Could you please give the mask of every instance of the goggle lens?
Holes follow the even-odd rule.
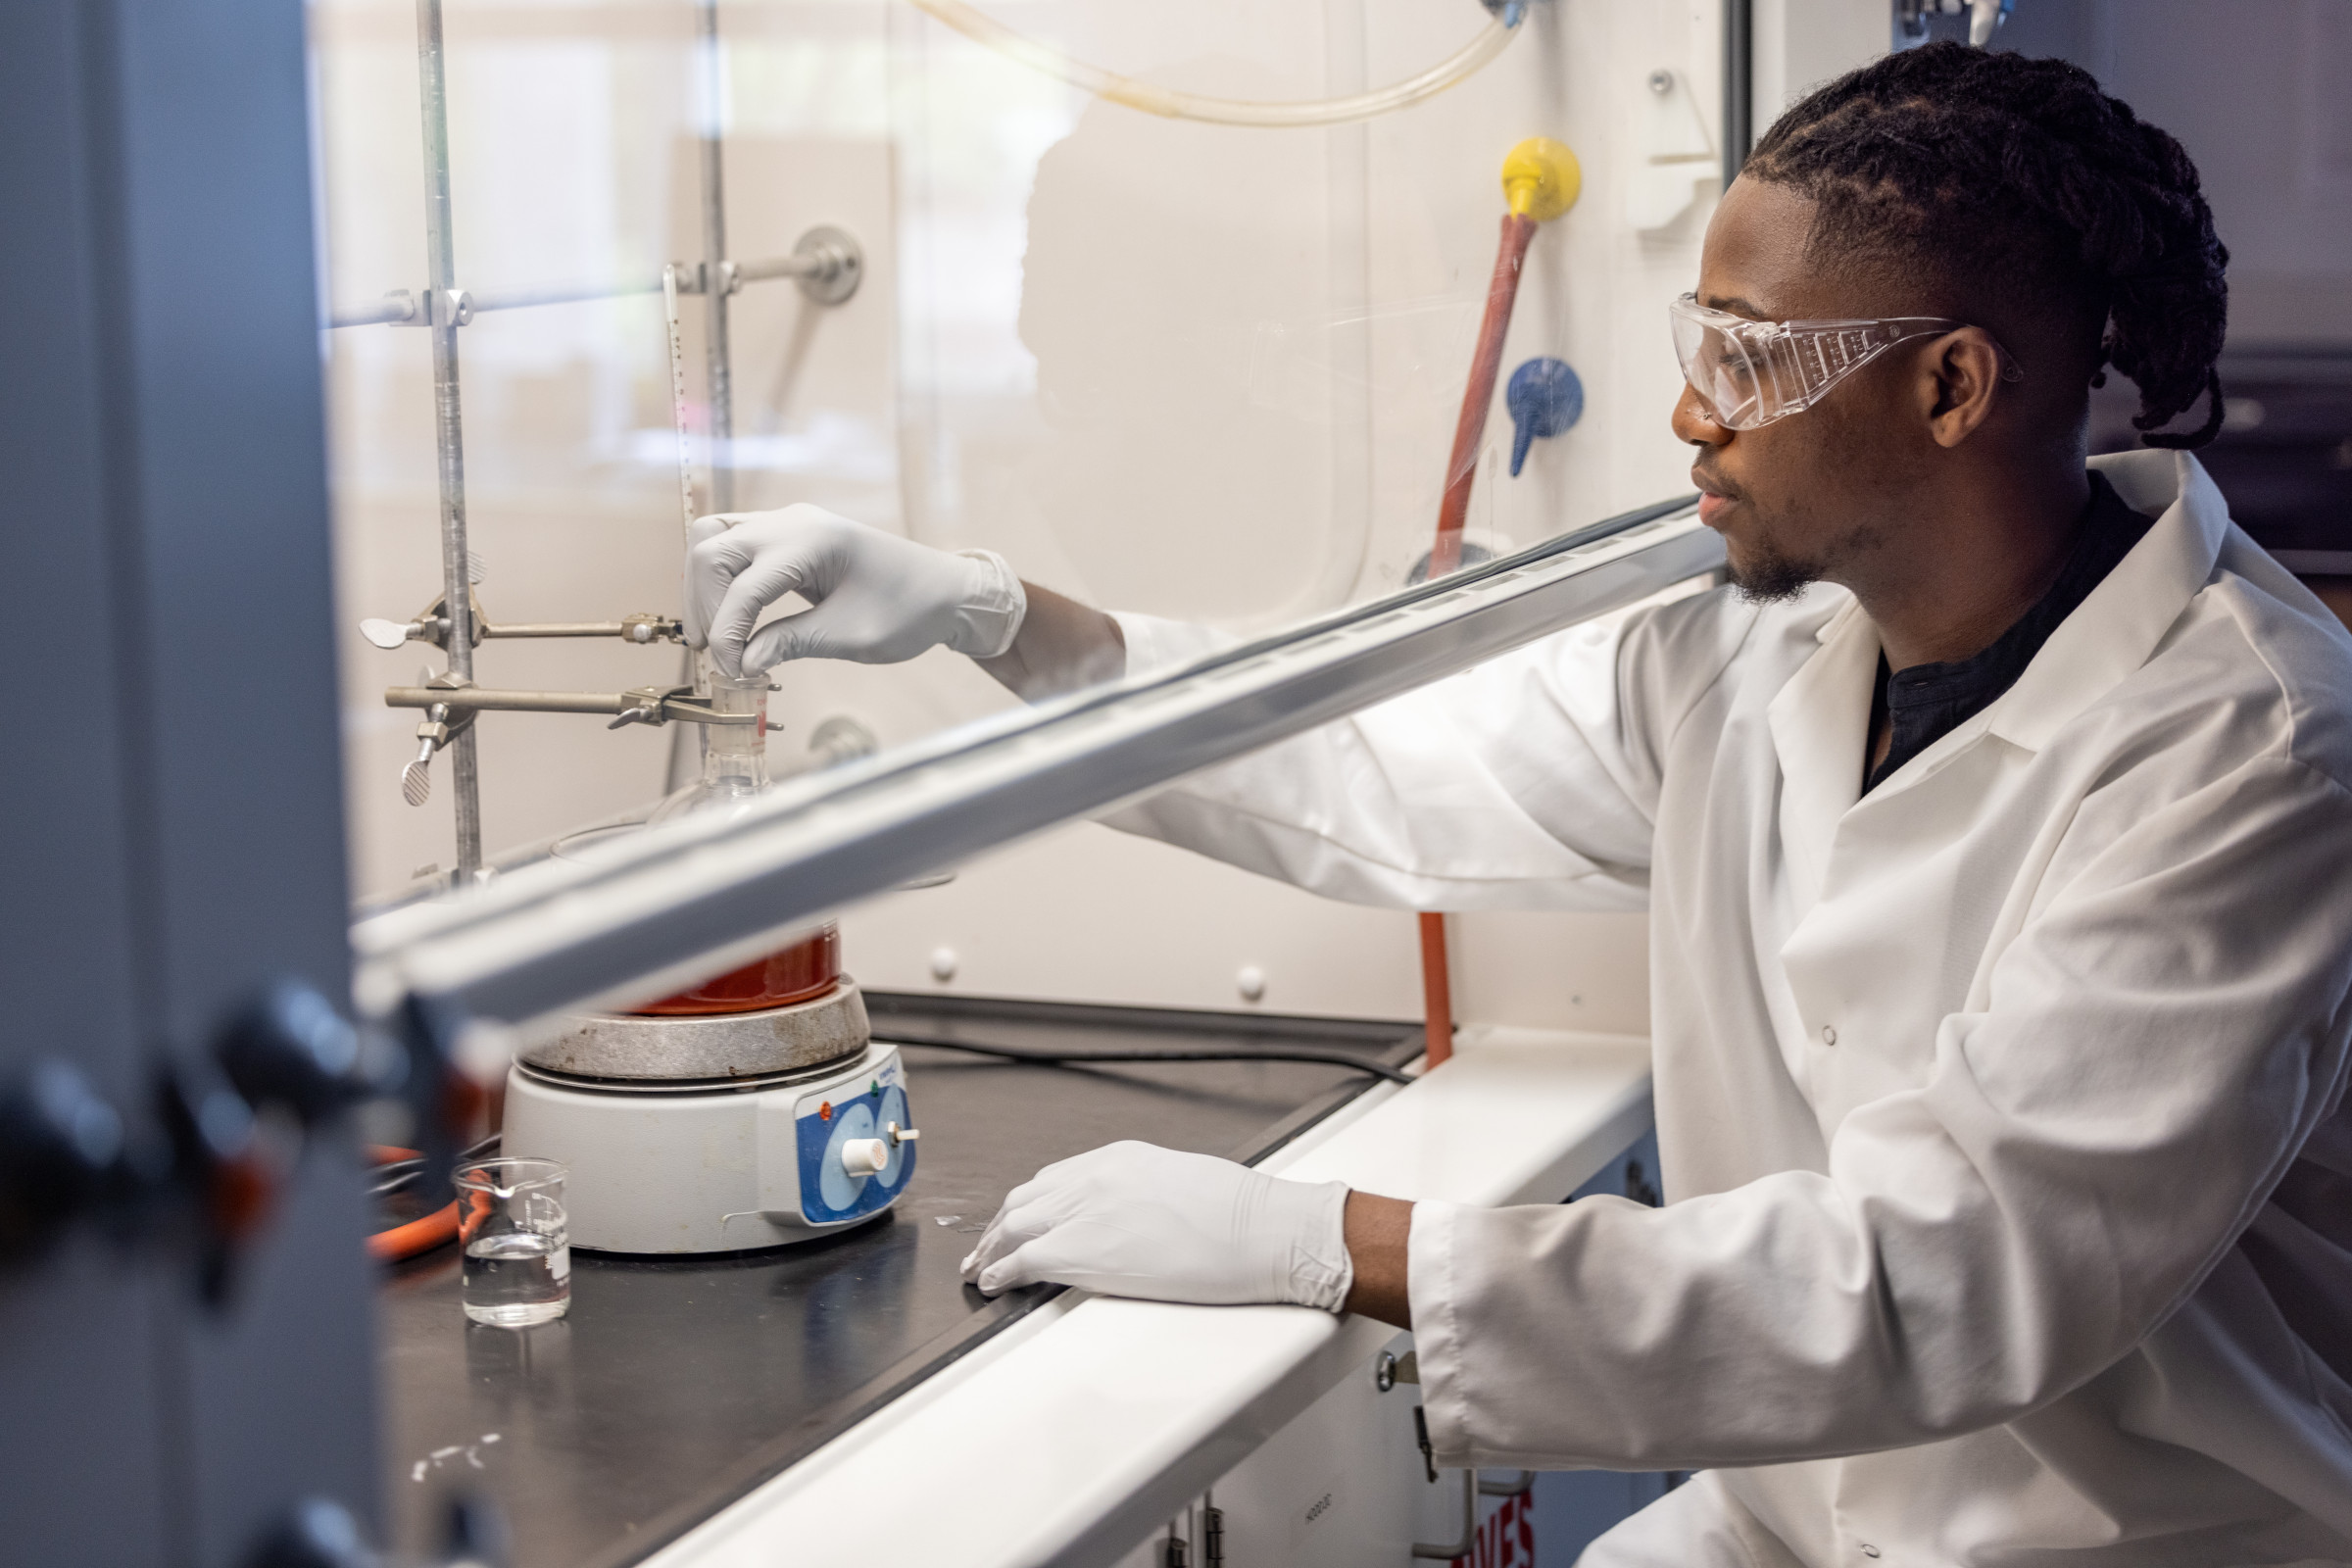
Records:
[[[1810,408],[1839,381],[1900,342],[1958,329],[1964,323],[1939,318],[1902,318],[1868,320],[1780,322],[1743,318],[1700,306],[1693,295],[1685,295],[1670,306],[1670,319],[1678,360],[1687,380],[1715,422],[1733,430],[1750,430]],[[2014,364],[2003,354],[2002,380],[2022,379]]]
[[[1677,352],[1683,374],[1718,423],[1734,429],[1751,428],[1779,416],[1763,414],[1769,376],[1767,368],[1740,337],[1699,318],[1678,312],[1672,316]]]

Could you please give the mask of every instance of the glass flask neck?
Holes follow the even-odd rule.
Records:
[[[766,707],[770,684],[765,674],[735,679],[713,669],[708,675],[710,708],[724,715],[751,715],[751,722],[703,725],[703,785],[729,794],[751,795],[765,790],[770,783],[766,756]]]
[[[733,679],[713,669],[706,671],[703,692],[713,710],[722,715],[749,715],[750,721],[701,724],[702,771],[700,779],[666,798],[651,816],[654,822],[665,821],[692,811],[742,805],[765,791],[770,784],[765,746],[768,682],[765,675]]]

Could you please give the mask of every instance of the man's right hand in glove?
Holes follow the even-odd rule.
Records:
[[[710,648],[714,662],[729,675],[760,671],[793,658],[827,658],[873,663],[903,662],[940,645],[965,654],[1017,694],[1033,698],[1113,677],[1124,669],[1124,645],[1115,622],[1099,612],[1019,581],[1003,559],[988,551],[944,552],[875,529],[811,505],[799,504],[773,512],[712,515],[693,524],[687,554],[683,620],[689,646]],[[798,593],[810,608],[760,624],[760,616],[788,593]]]

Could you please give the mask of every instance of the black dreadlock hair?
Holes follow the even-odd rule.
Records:
[[[2217,237],[2195,167],[2177,140],[2102,91],[2089,74],[2068,63],[1936,42],[1886,57],[1819,88],[1788,111],[1755,146],[1743,175],[1793,189],[1821,204],[1811,247],[1839,259],[1868,255],[1981,288],[1990,279],[2005,293],[2035,288],[2076,319],[2104,321],[2090,385],[2102,385],[2107,363],[2136,382],[2142,407],[2133,423],[2149,446],[2195,449],[2214,439],[2224,415],[2216,360],[2226,336],[2228,252]],[[2211,397],[2206,421],[2193,433],[2163,433],[2159,428],[2191,407],[2202,393]]]

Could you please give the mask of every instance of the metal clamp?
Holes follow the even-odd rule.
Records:
[[[638,644],[648,644],[658,641],[679,642],[683,640],[683,625],[679,619],[648,613],[624,615],[618,623],[618,634],[623,641]],[[538,635],[551,635],[542,630]],[[514,636],[524,633],[507,633]]]
[[[435,704],[425,710],[426,716],[415,732],[419,745],[416,756],[404,764],[401,776],[403,798],[411,808],[422,807],[430,797],[430,760],[436,751],[447,744],[452,732],[448,723],[450,710],[446,704]]]
[[[446,621],[437,619],[431,621],[414,620],[404,623],[378,617],[362,619],[359,628],[363,637],[376,647],[387,651],[396,650],[408,641],[426,641],[438,646],[444,643],[447,631]]]
[[[761,721],[759,712],[719,712],[688,686],[635,688],[619,693],[583,693],[508,690],[477,687],[464,677],[443,675],[422,686],[387,688],[385,705],[394,708],[443,709],[467,719],[484,710],[565,712],[617,715],[616,722],[658,725],[673,720],[717,725],[757,725]]]
[[[474,710],[458,710],[453,720],[453,704],[446,698],[425,705],[424,717],[415,732],[419,745],[416,755],[403,766],[401,778],[404,801],[412,807],[422,807],[430,797],[430,762],[433,755],[473,722]],[[471,687],[470,678],[450,671],[428,677],[424,690],[452,694]]]
[[[713,725],[760,725],[763,715],[758,712],[724,712],[710,706],[709,700],[697,696],[692,687],[681,686],[668,688],[641,687],[619,694],[624,706],[609,728],[615,729],[633,721],[658,726],[672,719]]]
[[[361,634],[376,647],[391,651],[410,641],[423,642],[447,650],[451,619],[446,613],[447,594],[439,594],[405,624],[378,618],[364,619],[360,625]],[[467,592],[472,645],[477,646],[490,632],[478,596],[469,585]]]
[[[614,638],[637,645],[683,641],[683,624],[678,618],[647,612],[633,613],[612,621],[533,623],[494,623],[488,619],[476,595],[469,594],[473,645],[492,639]],[[440,595],[406,624],[374,617],[360,622],[361,635],[377,647],[392,651],[408,641],[419,641],[446,648],[450,622],[444,613],[445,598]]]
[[[639,612],[615,621],[534,623],[484,623],[477,620],[478,637],[490,639],[604,638],[617,637],[624,641],[646,646],[658,641],[682,642],[684,628],[677,618]]]
[[[419,326],[461,326],[470,322],[477,307],[471,295],[463,290],[426,290],[389,289],[376,304],[332,312],[325,324],[331,328],[377,324]]]

